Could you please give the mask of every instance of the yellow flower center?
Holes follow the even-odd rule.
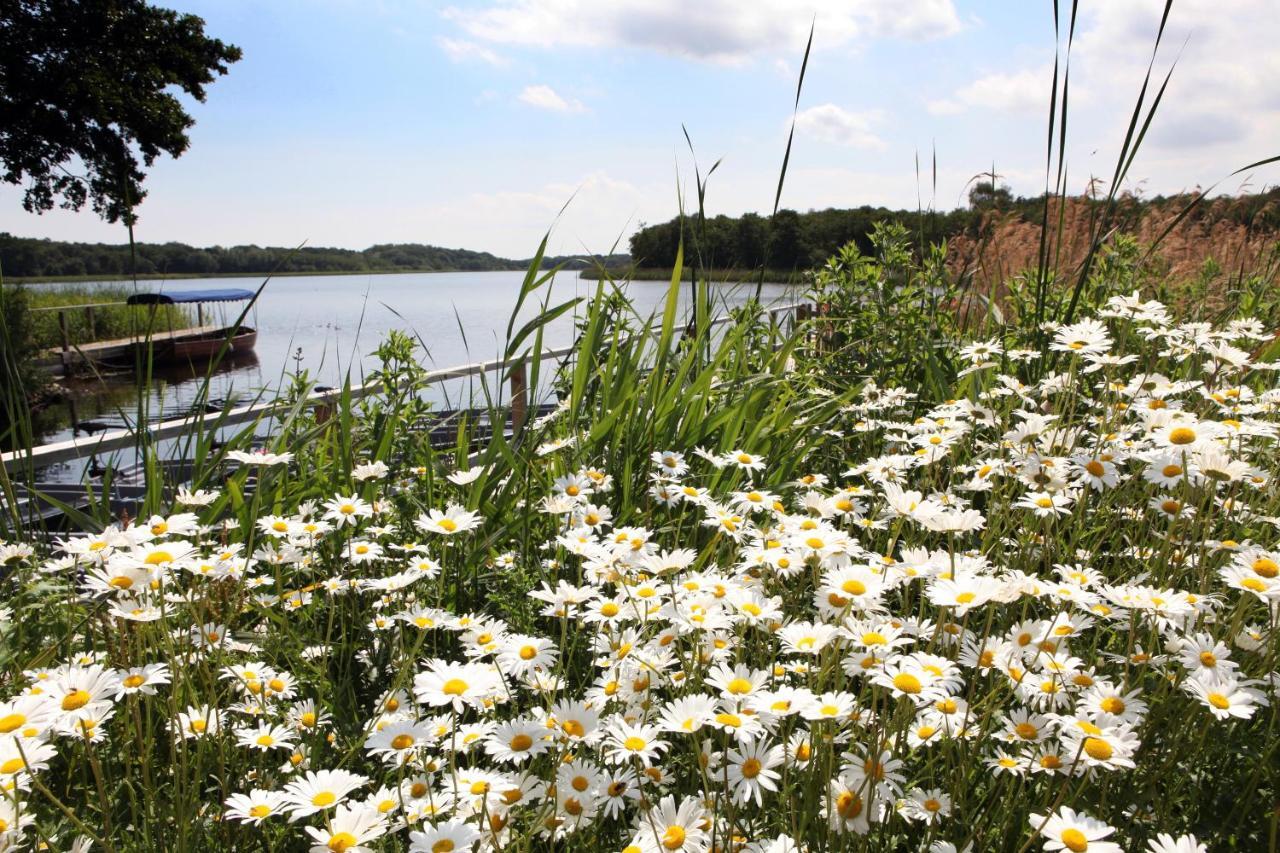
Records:
[[[684,828],[678,825],[672,825],[667,827],[662,837],[662,844],[665,849],[674,851],[682,848],[686,838],[686,832]]]
[[[900,691],[907,694],[916,694],[920,693],[922,689],[922,685],[918,677],[910,673],[902,672],[893,677],[893,685]]]
[[[836,800],[836,806],[838,814],[845,820],[851,820],[857,818],[863,809],[863,804],[859,795],[850,791],[844,791],[839,794]]]
[[[1210,705],[1220,710],[1227,710],[1230,706],[1230,701],[1226,696],[1220,693],[1212,692],[1207,695],[1207,699]]]
[[[1191,444],[1195,442],[1197,437],[1193,429],[1186,427],[1177,427],[1170,432],[1168,438],[1169,442],[1174,445],[1182,446]]]
[[[391,740],[390,744],[394,750],[404,750],[413,746],[415,742],[414,736],[405,733],[396,736]]]
[[[1095,760],[1102,761],[1109,760],[1112,756],[1114,751],[1110,744],[1101,738],[1089,737],[1084,740],[1084,749],[1085,753]]]
[[[533,743],[532,737],[527,734],[522,733],[518,733],[509,740],[509,746],[513,751],[522,752],[530,749]]]
[[[644,750],[647,746],[647,741],[643,738],[634,735],[626,738],[623,743],[624,748],[629,751],[636,752]]]
[[[311,801],[312,805],[319,807],[325,807],[333,804],[337,798],[333,792],[329,791],[323,791],[314,795]]]
[[[1081,831],[1074,828],[1068,828],[1061,833],[1060,839],[1065,848],[1075,853],[1082,853],[1088,849],[1088,842],[1085,836]]]
[[[82,708],[89,703],[91,697],[89,693],[83,690],[77,689],[68,693],[61,701],[61,706],[64,711],[73,711]]]
[[[326,846],[334,853],[344,853],[352,847],[357,845],[358,842],[355,836],[346,832],[339,832],[331,837]]]
[[[1280,568],[1275,561],[1264,557],[1254,561],[1251,566],[1252,570],[1258,575],[1269,579],[1276,578],[1280,572]]]
[[[442,690],[445,695],[460,696],[464,694],[468,688],[467,682],[461,679],[454,678],[446,681],[443,686]]]

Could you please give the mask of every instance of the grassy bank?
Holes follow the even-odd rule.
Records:
[[[38,349],[60,348],[64,342],[59,314],[65,315],[67,335],[72,345],[123,338],[144,334],[149,327],[154,330],[181,329],[196,325],[195,312],[182,306],[171,305],[151,306],[129,306],[122,304],[134,290],[129,285],[87,288],[60,288],[56,290],[23,287],[30,323],[33,346]],[[55,309],[65,306],[71,308],[63,313]],[[76,306],[94,305],[91,309]],[[6,284],[6,290],[14,286]]]

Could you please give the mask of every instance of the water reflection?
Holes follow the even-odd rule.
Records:
[[[99,371],[95,375],[64,379],[62,383],[67,393],[66,403],[52,412],[61,416],[49,426],[73,437],[124,427],[139,421],[159,421],[183,417],[196,411],[211,412],[220,411],[228,400],[224,397],[201,399],[205,381],[228,374],[260,375],[260,361],[255,351],[229,353],[215,364],[172,363],[151,366],[151,395],[144,396],[145,380],[133,370],[116,369]],[[210,381],[210,389],[232,387]]]

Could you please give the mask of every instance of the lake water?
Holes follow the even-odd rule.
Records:
[[[348,375],[354,385],[378,365],[373,353],[391,329],[410,331],[426,346],[421,358],[430,368],[446,367],[500,357],[510,316],[524,277],[523,271],[282,277],[269,280],[245,322],[259,331],[254,355],[227,362],[210,381],[209,397],[216,405],[228,400],[253,401],[288,383],[288,375],[303,368],[321,385],[338,386]],[[88,423],[91,428],[118,427],[137,418],[140,410],[136,381],[128,375],[112,377],[105,384],[77,382],[74,411],[68,406],[60,426],[44,436],[49,442],[82,434],[74,425]],[[159,374],[146,402],[147,420],[185,415],[205,378],[178,371]],[[222,288],[259,288],[262,277],[138,282],[139,292],[170,292]],[[549,284],[551,305],[595,293],[596,282],[579,278],[576,272],[563,272]],[[639,281],[626,284],[626,293],[644,316],[658,309],[666,298],[667,282]],[[754,295],[754,285],[715,288],[713,314],[719,314]],[[575,314],[570,312],[549,325],[544,344],[548,349],[572,342]],[[205,305],[205,324],[229,324],[237,317],[244,303]],[[465,403],[469,389],[460,381],[442,385],[434,394],[438,402]],[[516,325],[537,315],[549,288],[545,285],[529,298]],[[784,284],[765,284],[762,296],[764,303],[785,300],[795,291]],[[681,288],[681,317],[687,316],[689,284]],[[63,475],[76,474],[80,466],[71,466]]]

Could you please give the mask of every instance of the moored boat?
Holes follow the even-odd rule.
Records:
[[[148,348],[153,362],[192,362],[207,361],[221,355],[252,352],[256,344],[257,334],[255,329],[239,324],[217,328],[204,327],[203,304],[209,302],[232,302],[250,300],[255,296],[254,292],[246,289],[214,289],[177,292],[134,294],[127,299],[129,304],[144,305],[197,304],[199,327],[189,334],[173,333],[135,342],[135,347]]]

